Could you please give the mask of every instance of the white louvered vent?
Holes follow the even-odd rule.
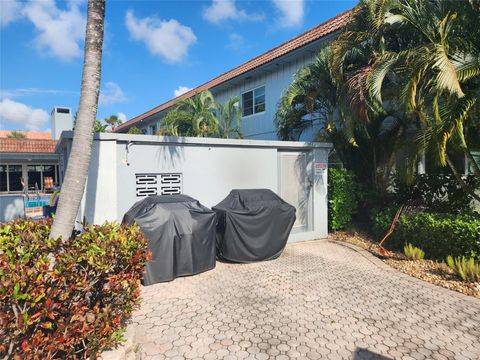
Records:
[[[136,180],[136,196],[141,197],[157,195],[173,195],[182,193],[182,173],[143,173],[141,174],[135,174]]]

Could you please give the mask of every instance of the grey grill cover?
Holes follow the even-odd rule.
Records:
[[[232,190],[227,197],[213,208],[217,215],[217,256],[223,260],[242,263],[274,259],[281,255],[296,218],[294,207],[284,201],[272,191],[267,189],[253,189],[251,190]]]
[[[153,255],[152,260],[147,262],[143,281],[144,285],[150,285],[155,283],[169,281],[179,276],[192,275],[215,268],[215,231],[216,217],[213,211],[200,204],[200,202],[186,195],[166,195],[162,196],[152,196],[136,203],[124,216],[122,223],[127,224],[138,223],[148,241],[149,248]]]

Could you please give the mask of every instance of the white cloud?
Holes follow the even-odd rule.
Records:
[[[22,103],[16,102],[12,100],[8,99],[3,99],[0,103],[0,119],[9,123],[22,126],[29,130],[38,130],[45,126],[45,125],[49,120],[49,115],[45,110],[41,109],[35,109]]]
[[[127,121],[127,118],[126,114],[122,112],[118,112],[117,115],[118,119],[122,121],[123,122]]]
[[[280,18],[278,20],[278,25],[285,28],[290,27],[294,27],[302,24],[304,13],[304,0],[272,0],[274,5],[280,14]]]
[[[193,89],[185,86],[179,86],[178,88],[174,90],[174,96],[177,97]]]
[[[10,23],[21,18],[21,12],[22,6],[19,0],[0,0],[0,27],[4,27]]]
[[[132,9],[126,12],[126,25],[133,39],[144,42],[150,52],[163,58],[166,62],[173,63],[179,62],[186,57],[189,47],[196,43],[197,39],[191,28],[180,23],[176,19],[163,20],[153,17],[148,17],[141,19],[136,19]]]
[[[128,99],[121,88],[117,83],[113,82],[107,82],[100,92],[99,101],[99,105],[109,105],[121,103],[128,101]]]
[[[78,92],[66,90],[49,89],[37,88],[19,88],[17,89],[0,89],[0,98],[12,98],[29,96],[38,95],[45,95],[74,94],[78,94]]]
[[[80,2],[76,1],[70,1],[66,10],[62,10],[57,7],[54,0],[43,0],[41,1],[31,1],[23,8],[23,13],[34,25],[38,33],[34,39],[35,46],[41,51],[65,61],[71,60],[82,55],[82,49],[80,45],[85,35],[86,17],[79,9]]]
[[[229,35],[229,42],[227,45],[227,47],[237,51],[240,50],[244,49],[246,45],[243,36],[237,33],[232,33],[230,34]]]
[[[234,0],[212,0],[212,4],[204,9],[203,14],[203,18],[209,22],[217,24],[225,20],[237,20],[241,21],[245,20],[252,21],[258,21],[263,19],[263,15],[257,14],[250,14],[243,10],[237,8]]]

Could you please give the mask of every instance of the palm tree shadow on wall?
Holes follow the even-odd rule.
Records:
[[[180,163],[184,162],[185,157],[184,152],[184,145],[186,138],[184,137],[173,137],[169,136],[167,137],[159,137],[158,148],[155,155],[155,162],[159,170],[167,168],[174,170]]]
[[[352,355],[352,359],[355,360],[362,360],[366,359],[373,360],[391,360],[391,358],[390,357],[386,357],[377,353],[376,353],[364,348],[356,348],[353,354]]]
[[[300,157],[299,155],[295,161],[295,167],[297,179],[300,187],[298,194],[298,207],[296,215],[301,224],[305,224],[311,228],[311,224],[308,222],[312,220],[309,216],[312,211],[312,201],[311,201],[313,194],[313,175],[309,169],[309,165],[313,159],[313,154],[310,152],[304,152]]]
[[[85,206],[83,210],[80,206],[80,212],[81,216],[79,220],[77,217],[76,221],[80,220],[81,222],[84,218],[87,222],[92,224],[94,223],[96,207],[97,188],[100,184],[99,177],[99,168],[100,164],[99,153],[99,148],[97,144],[93,140],[92,147],[92,156],[90,161],[84,195],[85,199]],[[76,223],[75,226],[79,226]]]

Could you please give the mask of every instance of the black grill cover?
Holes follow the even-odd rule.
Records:
[[[281,254],[286,244],[288,237],[296,218],[294,207],[284,201],[272,191],[267,189],[253,189],[251,190],[232,190],[228,196],[213,208],[217,215],[217,256],[223,260],[242,263],[275,259]]]
[[[147,262],[143,281],[144,285],[150,285],[155,283],[169,281],[179,276],[192,275],[215,268],[215,233],[216,217],[213,211],[200,204],[200,202],[186,195],[165,195],[163,196],[152,196],[136,203],[124,216],[122,223],[129,224],[136,222],[141,228],[148,241],[149,248],[153,256],[151,261]]]

